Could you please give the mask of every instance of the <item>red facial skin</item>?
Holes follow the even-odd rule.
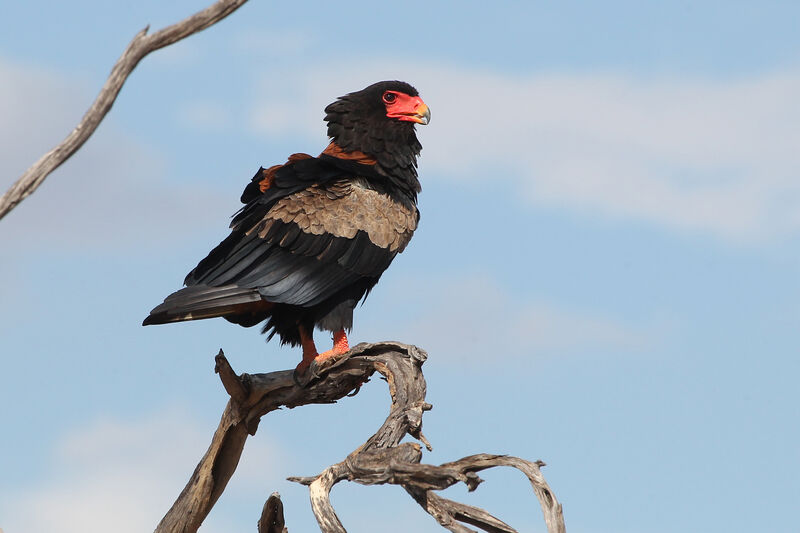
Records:
[[[387,110],[386,116],[392,118],[403,121],[409,121],[425,125],[430,121],[430,111],[426,105],[419,96],[412,97],[404,93],[396,91],[385,91],[382,98]]]

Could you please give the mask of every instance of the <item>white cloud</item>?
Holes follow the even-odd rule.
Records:
[[[4,183],[22,172],[40,156],[63,138],[77,123],[91,102],[90,92],[74,80],[68,79],[54,72],[30,66],[22,66],[6,62],[0,58],[0,152],[0,174]]]
[[[41,249],[63,246],[99,246],[105,250],[145,242],[170,242],[170,238],[182,235],[189,220],[194,227],[226,220],[231,207],[218,200],[217,191],[199,184],[189,187],[168,181],[162,156],[153,148],[134,139],[120,130],[109,116],[94,135],[72,158],[50,175],[37,191],[0,222],[0,238],[6,243],[35,246]],[[76,124],[91,102],[94,92],[52,72],[0,62],[0,166],[0,185],[5,190],[31,164],[60,141]]]
[[[505,357],[547,357],[571,354],[612,350],[623,354],[643,350],[662,334],[660,324],[630,324],[618,319],[587,311],[568,309],[543,302],[517,301],[494,281],[487,277],[474,275],[445,281],[433,279],[426,283],[397,284],[402,287],[416,286],[419,292],[397,291],[391,298],[393,302],[409,299],[416,302],[398,304],[399,307],[413,308],[421,300],[426,302],[425,311],[411,318],[392,325],[397,335],[402,338],[414,339],[415,343],[438,356],[449,355],[463,361],[479,362],[493,354],[501,354]]]
[[[88,533],[114,531],[119,533],[149,531],[155,527],[182,489],[210,442],[215,427],[204,427],[183,410],[173,409],[138,420],[101,419],[62,438],[56,449],[49,479],[16,491],[0,505],[5,528],[16,533],[31,533],[49,531]],[[273,465],[285,460],[280,452],[260,439],[250,439],[247,445],[249,452],[235,475],[239,478],[238,487],[263,490],[264,477],[274,476]],[[222,531],[238,529],[238,527],[223,527]],[[203,531],[212,531],[206,525]]]
[[[800,144],[800,107],[795,104],[800,88],[800,75],[790,71],[728,82],[673,78],[646,80],[611,74],[513,76],[435,66],[393,64],[384,61],[380,65],[368,63],[314,68],[312,74],[283,75],[281,87],[275,87],[264,77],[252,117],[255,130],[271,136],[290,131],[320,138],[322,110],[335,96],[357,89],[379,79],[404,78],[417,86],[433,112],[433,123],[419,132],[425,148],[421,161],[423,178],[438,174],[454,180],[479,180],[491,187],[515,186],[535,205],[576,210],[605,217],[643,220],[669,228],[713,235],[731,241],[750,242],[800,231],[800,182],[797,178],[797,148]],[[314,79],[326,79],[324,86]]]

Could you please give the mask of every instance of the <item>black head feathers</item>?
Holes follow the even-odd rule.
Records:
[[[422,149],[415,133],[415,123],[425,124],[430,114],[414,87],[403,81],[383,81],[371,85],[362,90],[342,96],[325,108],[325,119],[328,123],[328,135],[341,149],[349,152],[358,151],[375,158],[379,172],[414,197],[421,189],[417,178],[416,159]],[[386,110],[403,104],[406,111],[394,114]],[[414,106],[419,110],[415,115]],[[427,113],[422,117],[421,112]]]

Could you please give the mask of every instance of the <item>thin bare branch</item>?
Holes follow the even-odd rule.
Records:
[[[110,110],[127,78],[142,59],[150,53],[205,29],[226,17],[247,2],[247,0],[219,0],[214,4],[180,22],[148,35],[148,26],[136,34],[114,66],[109,76],[97,97],[74,130],[58,145],[44,155],[27,170],[21,176],[0,199],[0,220],[38,188],[49,174],[71,157],[90,137]]]
[[[414,499],[446,529],[456,532],[474,531],[459,522],[472,525],[491,533],[513,533],[517,530],[482,509],[443,498],[433,493],[463,481],[470,491],[475,490],[483,480],[476,475],[478,471],[499,466],[515,467],[527,476],[541,505],[549,533],[565,533],[562,509],[540,471],[541,461],[531,462],[515,457],[503,455],[478,454],[438,466],[419,464],[421,453],[419,445],[412,443],[403,443],[395,447],[370,451],[355,451],[344,461],[330,467],[317,477],[293,478],[289,480],[310,486],[312,506],[322,531],[339,533],[344,530],[329,502],[329,492],[335,483],[344,479],[367,485],[390,483],[403,486]]]

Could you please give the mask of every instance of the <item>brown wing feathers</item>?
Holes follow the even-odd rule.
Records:
[[[353,239],[359,231],[364,231],[369,237],[370,243],[393,252],[402,251],[416,228],[417,218],[416,212],[376,191],[361,187],[349,180],[341,180],[326,186],[314,186],[288,196],[276,202],[258,226],[249,231],[256,231],[263,238],[271,226],[272,221],[294,222],[303,232],[318,235],[328,233],[336,237]]]

